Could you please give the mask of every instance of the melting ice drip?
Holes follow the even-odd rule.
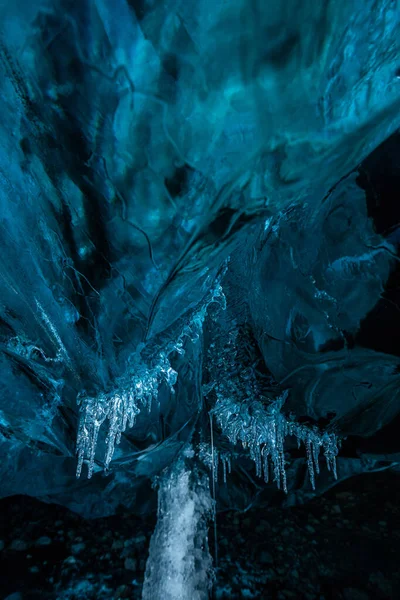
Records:
[[[106,393],[101,393],[94,397],[85,396],[78,398],[81,414],[77,438],[77,452],[78,456],[77,477],[81,474],[83,462],[88,460],[88,478],[93,474],[95,455],[99,431],[104,422],[108,420],[108,433],[106,439],[106,450],[104,462],[106,470],[111,462],[116,444],[120,442],[122,433],[129,427],[133,426],[140,411],[144,409],[151,410],[153,401],[157,401],[159,386],[165,381],[173,394],[178,375],[171,365],[170,356],[175,352],[183,355],[185,339],[188,338],[193,342],[199,338],[209,306],[213,303],[217,303],[225,308],[225,299],[220,282],[222,275],[217,278],[214,286],[200,306],[193,312],[189,321],[184,327],[176,340],[167,344],[163,349],[156,354],[151,367],[145,364],[141,355],[143,348],[139,349],[131,361],[130,367],[126,375],[118,380],[113,391]]]

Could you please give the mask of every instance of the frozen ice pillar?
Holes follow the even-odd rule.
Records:
[[[149,557],[147,561],[142,600],[206,600],[209,596],[212,578],[212,561],[208,546],[208,519],[211,513],[212,507],[208,477],[187,467],[188,456],[174,463],[160,480],[158,496],[158,521],[150,543]]]

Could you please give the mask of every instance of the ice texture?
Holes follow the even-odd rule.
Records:
[[[128,424],[132,428],[140,411],[144,409],[150,412],[152,407],[152,403],[157,401],[160,385],[165,382],[173,395],[178,373],[172,368],[169,358],[172,353],[184,354],[185,339],[189,339],[193,343],[198,341],[202,332],[203,323],[206,317],[208,307],[215,302],[226,308],[226,301],[222,291],[221,274],[206,297],[187,319],[186,323],[175,341],[168,343],[162,350],[158,349],[152,367],[147,367],[141,356],[142,347],[131,359],[129,369],[126,375],[117,382],[118,388],[107,395],[101,393],[97,398],[87,397],[79,399],[82,415],[80,420],[77,439],[78,459],[77,476],[80,476],[84,459],[88,460],[88,477],[92,477],[99,429],[106,419],[109,421],[106,443],[107,448],[104,463],[106,469],[108,468],[114,452],[115,445],[120,443],[121,435],[126,429]]]
[[[210,587],[212,582],[212,561],[208,546],[208,521],[211,517],[213,504],[211,499],[208,479],[185,465],[185,461],[181,458],[160,478],[158,493],[158,518],[156,528],[151,539],[142,596],[143,600],[206,600],[209,596]]]
[[[191,440],[207,460],[212,443],[214,477],[228,469],[226,485],[215,485],[219,508],[244,508],[256,499],[256,486],[264,486],[265,498],[276,498],[275,486],[252,476],[269,471],[282,487],[286,472],[287,503],[302,501],[334,484],[334,476],[323,468],[312,490],[320,449],[333,470],[337,439],[349,438],[338,459],[338,479],[398,462],[392,446],[378,437],[377,449],[367,443],[399,416],[399,353],[387,334],[377,345],[372,339],[386,314],[396,319],[396,297],[387,299],[398,269],[398,218],[379,228],[380,196],[371,182],[382,170],[374,157],[377,150],[394,172],[399,153],[400,87],[398,56],[399,2],[391,0],[316,2],[312,0],[262,1],[100,0],[0,1],[0,460],[1,495],[31,494],[50,502],[59,502],[89,517],[113,514],[120,504],[142,514],[153,508],[152,480],[170,467]],[[236,335],[231,357],[224,353]],[[304,443],[297,451],[296,437]]]
[[[336,457],[338,453],[338,443],[335,433],[320,433],[317,428],[307,427],[287,418],[279,411],[286,397],[284,396],[266,407],[256,400],[246,403],[235,402],[231,397],[222,395],[218,398],[215,408],[218,424],[234,446],[239,440],[243,447],[249,449],[250,455],[255,464],[257,476],[263,476],[267,484],[269,480],[270,462],[272,466],[273,478],[277,485],[287,492],[284,449],[285,440],[287,436],[294,436],[298,441],[303,443],[306,449],[307,463],[312,488],[315,489],[315,473],[319,474],[319,459],[320,449],[323,449],[328,470],[332,469],[335,479],[337,478],[336,463]]]

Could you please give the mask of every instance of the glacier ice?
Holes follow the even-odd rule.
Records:
[[[280,412],[285,396],[266,407],[256,400],[246,403],[235,402],[232,398],[221,395],[217,401],[214,410],[221,429],[234,445],[240,440],[244,448],[248,448],[252,459],[255,463],[257,476],[263,475],[267,484],[269,480],[269,471],[271,462],[274,481],[287,492],[284,450],[284,444],[287,436],[295,436],[299,443],[304,442],[307,455],[307,462],[311,485],[315,490],[315,472],[319,474],[319,454],[322,446],[328,470],[332,469],[335,479],[337,478],[336,465],[336,458],[338,451],[338,442],[335,434],[326,432],[320,433],[318,429],[299,424],[292,420],[288,419]]]
[[[158,521],[151,540],[142,595],[143,600],[203,600],[208,599],[212,581],[212,561],[208,546],[208,521],[211,517],[213,505],[210,494],[208,481],[205,476],[185,464],[185,458],[181,457],[162,477],[158,484]],[[189,447],[184,454],[189,457],[194,453]]]
[[[399,417],[400,366],[394,331],[399,332],[398,289],[399,214],[384,207],[384,177],[399,175],[400,87],[398,57],[399,2],[391,0],[288,1],[277,3],[234,1],[126,0],[18,0],[1,3],[0,66],[0,460],[1,496],[31,493],[48,502],[59,502],[88,517],[115,514],[120,504],[141,515],[154,510],[155,492],[150,485],[158,478],[159,520],[152,542],[145,584],[146,597],[206,594],[211,565],[206,543],[209,512],[271,501],[288,504],[305,501],[345,478],[367,470],[398,466],[398,454],[381,433]],[[203,568],[194,574],[196,556]]]
[[[104,421],[108,420],[109,424],[106,442],[107,448],[104,463],[106,469],[108,468],[114,452],[115,445],[120,443],[121,435],[126,429],[128,424],[131,429],[140,410],[145,409],[151,411],[152,403],[157,401],[159,389],[162,382],[166,383],[173,395],[178,374],[172,367],[168,357],[175,352],[183,355],[185,338],[195,342],[199,339],[209,306],[214,303],[219,304],[225,309],[226,303],[220,280],[222,275],[219,275],[206,297],[187,319],[186,323],[175,341],[170,342],[162,349],[157,351],[151,367],[147,367],[141,356],[144,348],[140,348],[130,359],[129,369],[126,375],[117,382],[117,388],[107,395],[103,393],[96,397],[84,397],[79,399],[82,415],[79,425],[77,438],[78,463],[76,476],[80,476],[84,459],[88,461],[88,477],[92,477],[99,430]]]
[[[250,344],[243,354],[243,349],[246,345],[246,336],[241,337],[238,329],[232,329],[224,334],[218,332],[208,350],[208,360],[211,383],[206,386],[205,391],[206,396],[214,396],[215,402],[211,412],[214,416],[222,432],[234,446],[239,442],[248,450],[256,468],[256,474],[260,477],[264,475],[265,482],[269,483],[270,463],[272,468],[273,478],[277,485],[287,492],[287,486],[285,464],[285,441],[287,436],[296,437],[299,446],[302,441],[306,449],[307,463],[312,488],[315,489],[315,473],[319,474],[319,455],[322,447],[324,453],[328,470],[337,478],[336,461],[339,441],[335,431],[321,431],[315,426],[296,422],[294,415],[284,416],[282,409],[289,394],[287,390],[274,398],[270,395],[270,391],[256,376],[256,362]],[[226,475],[226,457],[221,455],[225,481]],[[213,468],[217,472],[219,459],[218,454]],[[229,466],[231,460],[228,454]]]

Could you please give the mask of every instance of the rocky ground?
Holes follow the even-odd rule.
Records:
[[[219,514],[217,522],[218,566],[213,594],[214,599],[233,598],[253,598],[315,600],[377,600],[400,599],[400,570],[399,565],[400,543],[400,477],[390,472],[382,472],[358,477],[343,483],[305,506],[288,509],[252,509],[243,514],[233,513]],[[9,600],[59,600],[140,598],[149,541],[155,522],[155,518],[144,521],[127,514],[87,521],[61,507],[43,504],[27,497],[15,497],[0,500],[0,597]]]

